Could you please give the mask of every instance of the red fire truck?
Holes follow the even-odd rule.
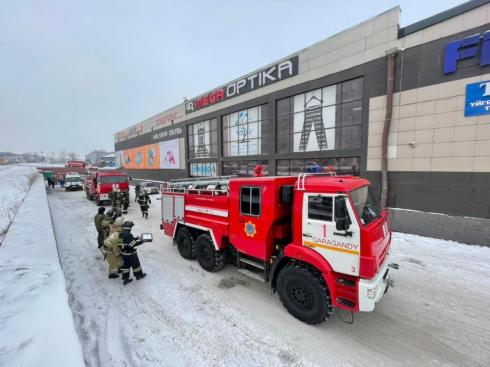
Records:
[[[85,184],[85,190],[87,199],[92,200],[96,200],[97,205],[102,205],[106,201],[110,201],[109,193],[113,191],[114,187],[117,186],[121,191],[125,191],[129,193],[129,188],[128,177],[124,172],[114,171],[104,171],[102,172],[96,172],[86,177]]]
[[[338,176],[330,174],[302,174],[297,177],[214,178],[177,181],[166,183],[162,191],[162,228],[165,234],[173,238],[181,255],[187,259],[195,259],[206,271],[219,271],[227,260],[235,264],[240,272],[265,282],[270,282],[273,292],[277,291],[285,307],[294,317],[311,324],[322,322],[332,314],[334,307],[353,312],[374,310],[376,304],[392,284],[390,277],[390,267],[396,268],[397,264],[389,264],[388,251],[392,240],[386,211],[381,211],[367,180],[352,176]]]

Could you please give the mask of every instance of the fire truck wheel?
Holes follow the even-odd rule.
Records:
[[[209,234],[206,233],[199,236],[196,242],[196,257],[198,261],[202,268],[206,270],[211,272],[215,272],[220,270],[224,267],[225,263],[225,251],[216,251],[214,247],[213,242]]]
[[[176,237],[176,241],[178,250],[181,256],[186,259],[195,259],[195,241],[188,229],[183,227],[179,229]]]
[[[331,301],[328,289],[321,275],[310,269],[305,265],[297,263],[290,263],[280,270],[277,280],[279,297],[290,314],[302,321],[309,324],[316,324],[322,322],[329,317],[332,312]]]

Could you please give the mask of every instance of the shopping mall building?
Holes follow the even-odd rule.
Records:
[[[370,179],[376,188],[380,188],[383,168],[388,178],[388,201],[395,229],[490,246],[490,0],[473,0],[403,28],[399,26],[400,8],[396,7],[362,23],[149,118],[115,134],[115,150],[119,163],[135,178],[161,180],[191,176],[252,175],[255,167],[261,164],[268,175],[294,175],[316,167],[333,166],[337,172],[359,175]]]

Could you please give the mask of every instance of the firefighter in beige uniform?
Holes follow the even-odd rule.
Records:
[[[120,234],[124,221],[124,217],[117,217],[112,226],[110,235],[104,242],[105,247],[107,252],[107,258],[109,265],[109,278],[118,278],[119,269],[123,264],[121,255],[120,246],[121,239],[120,238]]]

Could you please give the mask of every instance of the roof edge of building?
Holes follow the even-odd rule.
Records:
[[[471,0],[466,2],[449,9],[441,12],[429,17],[416,22],[412,24],[399,29],[398,32],[398,37],[399,39],[427,28],[450,19],[477,8],[490,3],[490,0]]]

